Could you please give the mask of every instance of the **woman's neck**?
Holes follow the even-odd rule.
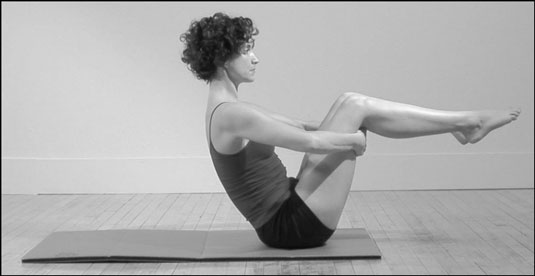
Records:
[[[227,75],[225,71],[220,78],[213,79],[209,84],[209,93],[211,98],[216,98],[220,101],[238,101],[238,85],[234,84]]]

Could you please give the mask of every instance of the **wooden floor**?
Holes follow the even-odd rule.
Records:
[[[226,194],[134,194],[112,195],[2,195],[2,274],[249,274],[529,274],[534,275],[534,189],[514,190],[417,191],[351,192],[339,228],[366,228],[381,250],[383,257],[379,260],[228,262],[139,263],[28,264],[22,264],[20,258],[52,232],[74,230],[136,229],[194,229],[203,230],[252,229],[231,203]]]

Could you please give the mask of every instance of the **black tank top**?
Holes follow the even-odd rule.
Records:
[[[213,147],[211,136],[211,122],[215,111],[223,102],[216,106],[212,112],[209,125],[209,131],[210,153],[214,166],[219,178],[231,200],[237,208],[252,225],[256,229],[260,227],[272,217],[282,204],[290,195],[290,185],[286,169],[277,155],[274,151],[274,146],[257,143],[251,140],[248,143],[242,150],[234,154],[221,154]]]

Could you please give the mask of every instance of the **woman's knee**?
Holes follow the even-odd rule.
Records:
[[[338,96],[337,101],[342,102],[343,102],[347,99],[353,97],[365,96],[364,94],[355,92],[344,92]]]
[[[342,102],[342,106],[349,109],[354,110],[356,109],[361,110],[367,108],[370,104],[371,98],[365,95],[360,93],[351,92],[347,92],[343,94],[344,96],[344,101]]]

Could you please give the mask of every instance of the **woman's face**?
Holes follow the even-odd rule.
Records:
[[[229,77],[233,82],[237,85],[243,82],[253,82],[255,78],[255,72],[256,66],[259,62],[258,58],[255,55],[252,50],[255,44],[251,43],[246,43],[241,47],[240,52],[227,62],[226,66],[226,70]]]

